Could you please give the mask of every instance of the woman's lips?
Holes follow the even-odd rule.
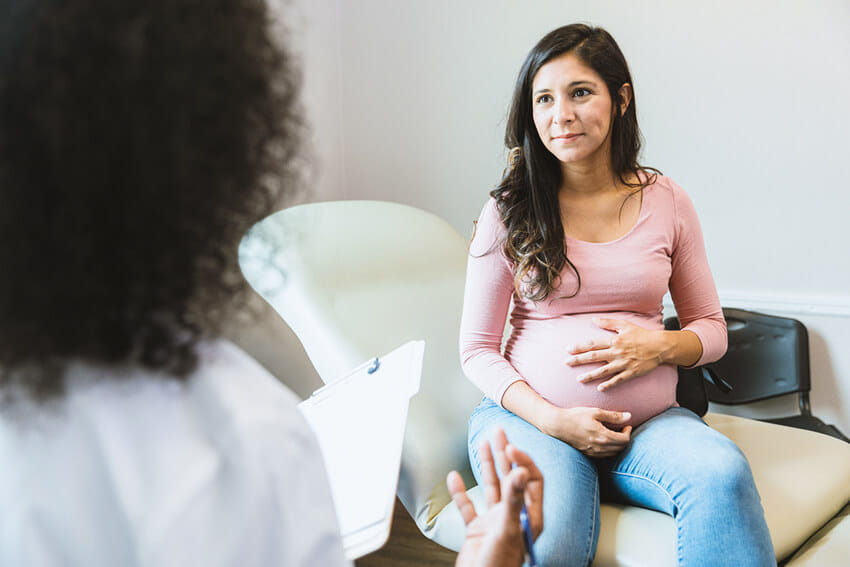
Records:
[[[577,133],[573,133],[571,134],[565,134],[553,137],[553,140],[559,140],[565,142],[570,142],[582,135]]]

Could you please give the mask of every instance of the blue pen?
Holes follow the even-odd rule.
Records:
[[[525,545],[529,561],[529,567],[537,567],[537,563],[533,548],[533,542],[530,522],[525,504],[523,504],[520,514],[520,518],[522,527]]]

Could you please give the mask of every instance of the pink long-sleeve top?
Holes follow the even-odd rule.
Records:
[[[644,188],[638,220],[629,232],[612,242],[592,243],[566,237],[567,254],[581,275],[581,288],[575,296],[576,277],[568,267],[563,270],[561,286],[540,302],[532,302],[515,293],[512,264],[502,252],[506,231],[492,198],[483,207],[470,248],[460,338],[461,360],[465,375],[498,404],[507,388],[516,381],[525,381],[546,400],[560,407],[592,407],[631,412],[634,426],[676,404],[677,368],[673,365],[661,365],[648,373],[603,392],[597,391],[598,381],[582,384],[575,377],[603,364],[594,363],[572,367],[566,364],[571,345],[613,333],[596,326],[591,319],[598,317],[621,319],[649,329],[663,329],[662,300],[669,288],[682,328],[694,332],[703,344],[699,365],[717,360],[725,353],[727,342],[726,326],[707,259],[701,229],[694,207],[684,190],[667,177],[658,176],[655,182]],[[502,342],[508,310],[512,329],[503,349]]]

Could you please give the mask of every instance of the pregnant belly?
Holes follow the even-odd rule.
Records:
[[[577,381],[578,376],[604,365],[597,363],[569,367],[565,362],[570,356],[568,351],[571,346],[591,339],[612,337],[615,333],[601,329],[593,324],[590,316],[565,316],[557,319],[524,321],[522,327],[515,328],[511,338],[506,346],[505,355],[519,373],[535,391],[550,402],[560,407],[594,407],[610,410],[631,412],[632,418],[629,423],[635,426],[674,405],[678,370],[672,365],[663,365],[644,375],[624,382],[604,392],[598,391],[597,387],[604,379],[584,384]],[[652,328],[652,323],[633,315],[616,314],[616,318],[626,319],[645,328]]]

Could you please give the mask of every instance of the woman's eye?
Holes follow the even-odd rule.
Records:
[[[539,103],[547,103],[552,101],[553,100],[550,94],[544,94],[537,97],[536,102]]]
[[[586,88],[577,88],[573,93],[573,97],[578,98],[580,98],[592,94],[590,90]]]

